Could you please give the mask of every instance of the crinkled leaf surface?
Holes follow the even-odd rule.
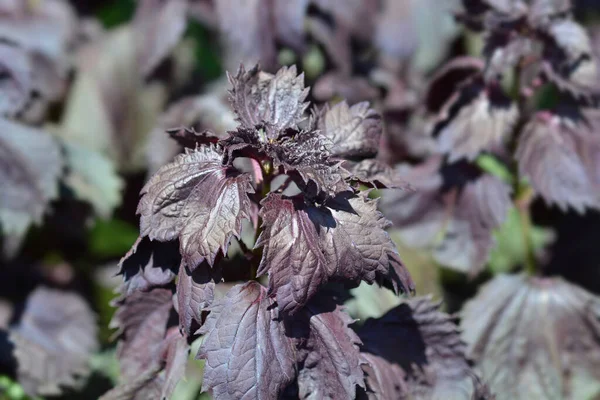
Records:
[[[459,331],[449,315],[439,311],[439,303],[434,303],[428,297],[419,297],[407,301],[391,310],[379,319],[370,319],[357,331],[363,343],[362,354],[366,362],[370,360],[374,362],[371,366],[372,374],[367,376],[366,380],[369,387],[374,392],[374,398],[392,399],[399,398],[398,394],[405,390],[408,398],[440,399],[470,397],[477,384],[473,379],[473,374],[465,356],[465,344],[461,340]],[[400,368],[403,373],[395,376],[390,375],[389,371]]]
[[[0,181],[2,185],[0,192],[0,222],[1,228],[5,235],[14,236],[18,241],[26,232],[31,223],[39,223],[49,202],[58,196],[58,180],[62,171],[63,162],[59,147],[50,134],[44,131],[23,125],[19,123],[0,118]]]
[[[554,114],[543,111],[537,113],[535,117],[527,124],[519,141],[516,156],[521,174],[528,178],[535,191],[544,198],[546,202],[557,205],[563,210],[571,207],[582,213],[587,208],[600,208],[600,175],[598,171],[600,167],[600,137],[594,129],[597,125],[597,117],[587,122],[579,118],[573,118],[568,115]]]
[[[275,399],[295,377],[295,356],[290,339],[286,337],[284,324],[279,320],[278,311],[274,301],[269,298],[266,289],[256,282],[250,282],[243,285],[235,285],[224,298],[214,303],[210,308],[210,313],[200,331],[205,337],[198,354],[199,357],[205,359],[203,390],[209,390],[216,399]]]
[[[356,282],[364,280],[370,283],[385,280],[404,291],[414,290],[412,281],[401,261],[393,243],[385,230],[389,222],[376,210],[377,202],[369,199],[364,194],[356,195],[346,192],[330,200],[322,206],[308,205],[300,200],[276,194],[269,195],[264,201],[261,213],[264,229],[257,241],[256,246],[263,247],[263,256],[258,270],[259,274],[269,273],[269,291],[277,294],[277,302],[282,311],[293,313],[309,301],[321,285],[332,279],[338,279]]]
[[[118,301],[118,307],[110,327],[119,328],[120,339],[117,350],[117,355],[120,362],[122,383],[104,395],[101,400],[156,400],[169,398],[176,384],[184,374],[189,348],[185,337],[181,335],[176,327],[169,328],[168,323],[173,306],[171,290],[159,288],[155,288],[147,292],[138,291]]]
[[[258,125],[266,124],[268,137],[275,138],[279,132],[289,128],[297,128],[298,123],[304,120],[304,113],[308,105],[305,101],[308,91],[304,86],[304,74],[297,75],[296,66],[282,68],[274,75],[263,72],[256,67],[248,71],[241,67],[235,77],[229,76],[232,87],[230,100],[240,122],[244,127],[253,128]]]
[[[89,371],[88,363],[92,353],[97,349],[97,328],[94,314],[82,298],[77,294],[41,287],[29,295],[20,321],[10,329],[10,340],[14,345],[14,353],[18,366],[17,377],[24,390],[30,395],[59,395],[65,387],[75,387],[79,382],[81,377],[87,375]]]
[[[179,246],[177,240],[165,242],[153,241],[145,237],[139,237],[132,247],[122,259],[119,264],[119,274],[123,275],[124,281],[123,293],[129,295],[137,291],[147,291],[157,287],[162,287],[174,280],[178,273],[181,257],[178,250]]]
[[[138,206],[138,212],[141,216],[140,229],[142,236],[147,236],[152,240],[167,241],[179,238],[181,254],[186,265],[192,270],[205,259],[211,266],[220,250],[225,255],[232,236],[240,237],[242,220],[249,217],[251,203],[247,193],[253,193],[250,174],[241,174],[232,166],[222,165],[222,153],[216,147],[210,146],[192,150],[186,149],[185,153],[177,156],[174,162],[163,167],[152,177],[142,190],[142,197]]]
[[[348,325],[354,322],[344,310],[330,299],[323,296],[316,298],[299,312],[290,330],[291,335],[296,338],[301,365],[298,378],[298,383],[300,398],[305,399],[328,399],[332,400],[354,398],[357,385],[364,388],[364,374],[361,368],[362,361],[359,352],[360,340],[356,334]]]
[[[178,310],[180,326],[188,336],[192,335],[202,322],[202,311],[212,304],[214,297],[215,285],[221,280],[219,271],[212,269],[207,263],[203,263],[192,272],[186,267],[180,267],[177,285]]]
[[[321,117],[318,122],[318,127],[323,135],[327,137],[332,143],[330,150],[332,155],[344,158],[355,158],[374,157],[377,153],[382,132],[382,123],[380,115],[369,107],[369,103],[363,102],[354,105],[350,107],[344,100],[331,108],[327,107],[322,112]]]
[[[194,148],[199,144],[206,144],[213,143],[226,136],[226,132],[235,129],[237,125],[234,113],[230,109],[226,99],[226,85],[224,80],[218,82],[203,95],[191,97],[186,97],[173,104],[160,116],[154,129],[150,132],[146,148],[146,157],[148,161],[150,172],[153,173],[161,167],[172,160],[180,151],[180,146]],[[211,131],[211,135],[205,134],[206,130]]]
[[[543,398],[548,399],[572,399],[595,398],[600,392],[600,377],[598,373],[600,360],[599,334],[600,300],[592,294],[559,278],[528,277],[521,275],[501,275],[482,287],[478,295],[467,304],[462,313],[463,337],[468,344],[468,352],[482,372],[482,376],[499,400]]]
[[[383,193],[381,207],[384,213],[393,222],[395,231],[407,246],[430,251],[435,260],[443,265],[471,275],[479,273],[487,261],[494,243],[493,232],[503,222],[511,205],[510,187],[494,176],[482,174],[471,165],[462,163],[448,166],[441,166],[440,159],[432,158],[425,163],[414,167],[402,167],[400,171],[405,170],[401,177],[415,187],[416,191],[399,191]]]

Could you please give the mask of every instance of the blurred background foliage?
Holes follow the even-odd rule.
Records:
[[[77,284],[91,289],[82,291],[90,294],[90,299],[98,316],[100,329],[101,351],[92,358],[92,377],[80,391],[72,391],[55,399],[95,399],[114,385],[118,377],[118,366],[109,322],[114,311],[109,303],[115,298],[114,287],[121,277],[115,277],[116,261],[129,250],[138,236],[138,223],[135,213],[139,192],[144,182],[145,174],[123,172],[125,183],[122,202],[110,218],[97,218],[90,223],[82,224],[84,228],[65,226],[60,223],[61,219],[70,220],[86,215],[88,206],[74,201],[62,201],[54,207],[54,213],[48,217],[58,223],[46,223],[31,230],[27,237],[28,248],[36,250],[28,255],[33,259],[42,258],[51,270],[59,270],[62,263],[68,262],[79,278]],[[553,259],[547,269],[551,273],[559,272],[563,276],[596,293],[600,293],[600,247],[597,242],[600,235],[600,214],[590,211],[584,216],[571,212],[565,213],[536,201],[533,207],[533,215],[536,225],[530,233],[537,249],[552,242]],[[441,268],[426,255],[405,246],[395,237],[400,252],[416,283],[417,294],[433,294],[434,298],[444,299],[446,309],[451,312],[458,310],[466,298],[474,294],[479,284],[494,274],[511,271],[524,257],[523,234],[516,210],[511,210],[508,219],[496,233],[497,246],[492,253],[489,270],[473,281],[460,274]],[[200,93],[202,87],[223,75],[222,57],[215,34],[198,22],[190,20],[185,35],[193,45],[193,94]],[[70,0],[80,14],[97,17],[106,28],[114,28],[131,20],[136,8],[135,0]],[[362,284],[354,293],[363,300],[348,302],[348,308],[353,316],[363,319],[371,316],[377,317],[399,302],[391,293]],[[188,400],[208,398],[200,393],[202,362],[189,363],[187,375],[198,378],[185,380],[177,387],[174,398],[178,400]],[[315,47],[306,53],[303,60],[295,60],[293,55],[282,51],[278,58],[284,63],[302,62],[308,81],[315,77],[325,63],[322,53]],[[600,0],[577,0],[576,15],[578,19],[590,22],[600,21]],[[0,376],[0,400],[29,400],[21,387],[7,376]],[[452,49],[464,49],[474,54],[480,50],[481,42],[467,35],[459,37],[453,45]],[[504,179],[512,179],[503,168],[492,160],[480,159],[480,164],[488,171]],[[540,108],[549,108],[556,102],[557,94],[549,87],[539,98]],[[427,58],[430,54],[423,54],[416,62],[431,63]],[[555,228],[556,234],[545,228],[551,225]],[[28,285],[16,279],[16,286]]]

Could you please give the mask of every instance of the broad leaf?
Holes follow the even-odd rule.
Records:
[[[187,11],[187,0],[141,0],[138,6],[132,23],[135,43],[136,43],[136,62],[142,76],[147,76],[168,56],[182,37],[186,27]]]
[[[535,191],[543,197],[546,202],[557,205],[563,210],[571,207],[582,213],[587,208],[600,208],[600,175],[597,171],[600,166],[600,136],[594,130],[598,121],[585,121],[579,116],[559,113],[555,114],[543,111],[537,113],[533,119],[526,125],[519,141],[516,156],[521,174],[528,178]]]
[[[543,398],[548,399],[580,399],[597,397],[600,392],[600,299],[578,287],[559,278],[514,276],[501,275],[482,287],[478,295],[466,305],[462,313],[461,326],[464,332],[463,336],[468,345],[468,354],[474,359],[482,374],[499,400]]]
[[[503,222],[512,203],[510,197],[510,187],[496,177],[482,173],[478,168],[469,164],[461,163],[443,166],[440,159],[432,158],[425,163],[415,167],[404,166],[400,168],[402,178],[415,187],[416,191],[396,191],[383,194],[381,205],[383,211],[391,220],[403,243],[410,247],[428,250],[438,263],[473,276],[479,273],[487,261],[494,244],[493,231]]]
[[[329,299],[321,296],[313,301],[302,310],[292,324],[291,334],[296,337],[299,344],[298,349],[301,365],[298,378],[298,383],[300,398],[305,399],[350,399],[355,397],[356,386],[365,387],[360,355],[358,346],[361,342],[356,334],[348,325],[354,322],[343,310]]]
[[[240,237],[242,220],[249,217],[251,203],[247,193],[253,193],[250,174],[241,174],[232,166],[223,165],[221,152],[216,147],[203,147],[193,151],[188,149],[171,163],[161,168],[149,181],[142,190],[142,197],[138,206],[138,212],[141,216],[140,229],[142,236],[147,236],[152,240],[167,241],[179,238],[181,254],[186,265],[192,270],[203,261],[207,261],[211,266],[220,250],[225,255],[232,236]]]
[[[439,399],[469,397],[476,390],[477,382],[472,379],[474,375],[465,356],[465,345],[462,341],[457,327],[449,315],[439,311],[439,304],[432,303],[430,298],[421,297],[409,300],[391,310],[380,319],[368,319],[358,332],[363,344],[361,351],[366,362],[373,361],[372,365],[366,367],[367,377],[366,381],[375,398],[389,399],[400,398],[399,393],[412,398]],[[395,376],[389,374],[389,370],[401,369],[402,373]]]
[[[92,353],[97,350],[97,328],[95,318],[90,308],[79,295],[41,287],[29,295],[21,318],[17,324],[10,328],[10,340],[14,345],[14,355],[18,364],[17,377],[24,390],[31,396],[40,395],[50,396],[61,394],[64,388],[77,386],[83,377],[89,373],[88,363]]]
[[[266,125],[268,138],[276,138],[283,131],[288,128],[296,129],[299,123],[305,119],[304,113],[308,105],[305,101],[309,89],[304,87],[304,74],[297,75],[295,66],[282,68],[274,75],[263,72],[256,67],[247,72],[242,66],[235,77],[229,76],[232,87],[230,100],[241,124],[247,128],[253,128],[259,125]]]
[[[147,291],[157,287],[161,287],[166,285],[173,281],[178,272],[181,259],[178,250],[178,241],[163,242],[153,241],[145,237],[141,237],[136,240],[133,246],[123,258],[119,261],[119,274],[123,275],[124,281],[123,293],[129,295],[137,291]]]
[[[253,64],[260,62],[267,68],[273,68],[276,62],[276,51],[274,37],[274,23],[263,23],[272,20],[270,10],[272,4],[264,0],[251,0],[240,2],[233,0],[223,0],[215,3],[216,16],[226,51],[225,58],[227,69],[232,70],[236,68],[241,64]]]
[[[595,103],[600,93],[598,63],[593,53],[590,39],[585,29],[573,20],[563,18],[552,22],[546,29],[547,36],[542,71],[546,78],[555,83],[560,90],[568,92],[576,98]]]
[[[24,109],[30,99],[32,88],[32,68],[29,57],[23,49],[13,45],[2,43],[0,46],[0,70],[3,74],[0,78],[0,115],[10,117],[12,117]]]
[[[213,303],[215,286],[221,279],[219,272],[212,269],[207,263],[203,263],[192,272],[188,270],[185,266],[180,267],[177,285],[178,310],[180,326],[188,336],[192,335],[202,323],[202,311]]]
[[[327,107],[320,113],[321,115],[318,121],[318,127],[323,135],[327,137],[332,143],[330,150],[332,155],[343,158],[363,158],[374,157],[377,153],[382,132],[382,124],[380,115],[370,108],[368,102],[357,103],[350,108],[346,102],[341,102],[331,108]]]
[[[81,200],[89,202],[94,208],[97,215],[103,218],[109,218],[116,207],[120,205],[121,201],[122,191],[124,184],[123,179],[118,175],[114,163],[108,158],[102,154],[75,143],[65,142],[63,144],[65,148],[66,160],[69,167],[68,173],[65,178],[65,183],[74,191],[75,197]]]
[[[250,282],[243,285],[236,285],[227,293],[226,297],[213,304],[210,308],[210,313],[200,331],[205,337],[198,354],[199,358],[205,359],[203,390],[210,390],[214,398],[231,399],[270,399],[277,398],[284,388],[295,378],[294,362],[295,358],[290,339],[286,337],[284,325],[279,320],[277,307],[267,294],[266,289],[256,282]]]
[[[119,307],[110,326],[119,329],[120,340],[117,349],[117,355],[120,362],[122,383],[104,395],[101,400],[156,400],[169,398],[176,384],[184,374],[189,348],[185,337],[181,335],[176,327],[169,328],[169,320],[173,307],[171,290],[156,288],[146,292],[138,291],[127,297],[120,299],[117,303]]]
[[[172,105],[159,117],[155,127],[150,132],[146,148],[146,156],[152,173],[173,159],[181,150],[180,146],[194,149],[198,145],[213,143],[226,136],[226,132],[235,129],[237,125],[234,114],[226,100],[226,84],[224,80],[219,81],[204,94],[199,96],[185,97]]]
[[[258,274],[269,273],[269,291],[277,294],[277,302],[282,311],[293,313],[307,303],[321,285],[332,279],[348,280],[358,283],[361,279],[370,283],[388,279],[395,287],[405,291],[414,290],[412,280],[401,262],[396,249],[385,230],[389,224],[376,209],[377,202],[369,199],[363,194],[355,195],[345,192],[330,200],[321,206],[307,204],[299,199],[289,198],[276,194],[269,195],[262,204],[263,231],[257,241],[256,247],[264,247]]]
[[[50,135],[46,132],[4,119],[0,118],[0,179],[3,188],[0,192],[0,224],[4,235],[13,236],[18,243],[31,223],[40,223],[45,210],[49,202],[58,196],[58,180],[62,170],[63,161],[61,157],[60,148]]]
[[[481,152],[492,150],[503,145],[518,119],[518,111],[516,105],[503,93],[501,88],[494,85],[486,87],[477,82],[464,87],[451,98],[443,108],[440,114],[440,119],[433,132],[438,138],[440,152],[449,153],[449,161],[453,162],[461,159],[474,160]]]
[[[349,171],[352,175],[352,179],[354,179],[361,183],[378,188],[410,189],[410,184],[403,180],[399,172],[395,169],[390,167],[378,159],[367,159],[359,162],[354,162],[348,161],[344,162],[343,167]]]

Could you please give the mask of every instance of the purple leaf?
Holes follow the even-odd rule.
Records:
[[[396,191],[383,193],[381,207],[385,215],[392,220],[395,229],[406,246],[428,250],[436,261],[445,266],[467,273],[472,276],[480,272],[487,261],[494,243],[492,232],[503,222],[512,203],[510,197],[510,187],[494,176],[484,175],[475,167],[462,163],[442,167],[440,158],[432,158],[425,163],[415,167],[404,166],[400,168],[402,178],[415,187],[416,191]]]
[[[310,1],[308,0],[287,0],[285,1],[275,1],[273,5],[273,18],[278,39],[287,45],[298,51],[304,50],[305,46],[304,40],[305,32],[304,34],[305,17]]]
[[[389,400],[402,399],[406,397],[408,392],[407,384],[405,381],[405,374],[398,364],[392,363],[387,360],[383,357],[367,352],[361,352],[361,359],[363,363],[362,367],[365,374],[365,380],[367,388],[367,397],[371,400]]]
[[[430,113],[435,114],[439,113],[445,103],[446,104],[462,83],[478,75],[483,69],[485,64],[480,59],[473,57],[457,57],[450,61],[437,71],[431,79],[426,90],[424,100],[427,109]]]
[[[309,89],[304,87],[304,74],[297,75],[295,66],[282,68],[274,75],[263,72],[256,66],[247,72],[242,65],[235,77],[229,75],[229,79],[232,86],[230,97],[231,104],[242,126],[249,128],[254,128],[259,125],[266,125],[267,138],[277,138],[281,132],[289,128],[297,129],[299,123],[305,119],[305,111],[309,103],[305,102]]]
[[[439,151],[449,154],[449,163],[465,158],[472,161],[483,151],[488,151],[503,145],[518,119],[518,110],[516,105],[503,93],[501,88],[494,84],[486,87],[477,82],[462,87],[444,106],[439,116],[440,120],[434,129],[434,135],[438,136]]]
[[[294,378],[295,374],[294,362],[295,357],[291,342],[285,335],[284,325],[279,321],[277,306],[267,295],[266,289],[256,282],[249,282],[243,285],[236,285],[227,293],[226,297],[214,303],[210,308],[210,313],[199,332],[205,336],[197,357],[207,360],[204,371],[203,390],[209,390],[215,398],[230,399],[275,399]]]
[[[545,78],[555,83],[560,90],[565,91],[588,103],[596,103],[600,94],[598,63],[593,53],[591,41],[585,29],[577,23],[569,19],[559,19],[549,24],[546,30],[544,60],[541,66]]]
[[[159,118],[154,129],[150,132],[146,152],[152,173],[171,160],[181,151],[180,146],[187,147],[194,149],[197,145],[203,145],[214,143],[227,136],[225,132],[235,129],[237,125],[234,114],[226,100],[226,86],[224,83],[213,86],[208,93],[198,96],[183,98],[169,107]]]
[[[33,87],[32,76],[32,66],[30,62],[30,58],[24,50],[10,44],[2,43],[0,47],[0,115],[9,117],[13,117],[25,108],[32,94]]]
[[[460,394],[466,395],[475,391],[478,383],[472,379],[474,375],[465,356],[465,345],[461,340],[459,331],[449,315],[439,311],[439,304],[432,303],[430,298],[422,297],[409,300],[391,310],[379,319],[368,319],[358,332],[363,343],[362,352],[365,361],[373,361],[372,368],[374,373],[368,374],[369,368],[365,365],[367,373],[367,384],[377,398],[400,398],[398,394],[405,390],[409,398],[456,398]],[[391,377],[387,369],[392,370],[401,368],[402,373]],[[387,391],[383,393],[377,393],[377,387]]]
[[[380,188],[409,189],[410,185],[405,181],[401,179],[399,172],[380,161],[376,159],[368,159],[355,163],[347,160],[342,166],[352,174],[352,178],[362,183],[373,187]]]
[[[189,348],[186,338],[179,333],[176,327],[169,328],[169,319],[173,309],[172,292],[166,289],[157,288],[147,292],[136,292],[118,301],[118,308],[112,321],[111,326],[119,329],[120,340],[117,349],[117,355],[120,362],[122,383],[101,397],[102,400],[125,400],[129,399],[140,400],[147,399],[152,400],[169,398],[177,383],[184,374]]]
[[[327,105],[321,113],[318,122],[318,127],[323,135],[332,142],[330,151],[333,156],[344,158],[365,158],[374,157],[377,153],[382,132],[382,123],[380,115],[369,107],[369,103],[365,102],[359,103],[349,107],[347,103],[343,101],[330,108]]]
[[[595,125],[590,125],[579,116],[564,114],[552,114],[546,111],[537,113],[533,119],[526,125],[519,140],[516,156],[521,174],[528,178],[534,190],[542,196],[546,202],[557,205],[563,210],[571,207],[582,213],[586,208],[600,208],[600,177],[597,171],[600,166],[600,136],[594,131],[597,121],[592,121]]]
[[[335,97],[341,97],[351,104],[366,101],[374,101],[379,95],[377,88],[373,86],[365,77],[357,76],[349,76],[334,69],[334,71],[325,73],[318,77],[312,88],[312,96],[317,100],[323,102],[331,100]]]
[[[232,236],[240,237],[242,220],[249,217],[251,203],[247,193],[254,193],[250,174],[242,174],[233,167],[221,164],[222,155],[219,149],[211,146],[200,148],[194,151],[188,150],[176,158],[174,162],[163,167],[153,176],[142,190],[142,197],[138,206],[138,212],[141,216],[140,229],[142,236],[147,236],[152,240],[167,241],[179,238],[181,254],[186,265],[192,270],[205,259],[211,266],[220,250],[225,255]]]
[[[192,272],[183,266],[180,268],[177,285],[178,308],[180,328],[189,336],[193,334],[202,323],[202,311],[206,309],[213,302],[215,285],[221,280],[218,271],[213,270],[207,263],[203,263]]]
[[[15,326],[10,328],[10,340],[14,345],[14,356],[18,364],[17,379],[27,394],[33,396],[42,395],[49,396],[61,394],[64,387],[76,387],[80,382],[82,377],[87,375],[89,371],[88,363],[91,356],[98,348],[97,337],[97,328],[94,314],[82,298],[76,294],[40,287],[29,295],[21,319]]]
[[[136,60],[142,76],[147,76],[166,58],[178,43],[186,28],[187,8],[187,0],[141,0],[133,20],[133,27],[137,45]]]
[[[364,374],[361,368],[362,362],[359,351],[360,339],[348,325],[354,322],[343,310],[329,299],[322,297],[317,301],[313,301],[302,310],[294,323],[296,326],[293,332],[299,344],[298,350],[301,363],[298,379],[300,398],[305,399],[351,399],[355,397],[357,385],[364,388]]]
[[[271,2],[264,0],[249,0],[242,2],[234,0],[221,0],[214,3],[220,30],[226,51],[225,62],[228,70],[233,70],[241,64],[254,64],[260,61],[266,68],[271,69],[276,65],[276,51],[274,37],[274,24],[266,21],[271,21]]]
[[[40,223],[45,210],[49,202],[58,196],[58,180],[62,172],[63,162],[59,146],[51,135],[47,132],[5,119],[0,118],[0,179],[3,188],[0,192],[0,226],[4,235],[13,237],[18,244],[31,223]]]
[[[269,291],[277,294],[277,302],[283,312],[294,313],[309,301],[321,285],[333,278],[358,282],[363,279],[369,283],[384,280],[391,281],[393,286],[407,292],[414,289],[411,278],[401,262],[396,249],[385,230],[389,224],[376,209],[377,202],[367,198],[364,193],[357,196],[344,192],[321,206],[307,204],[298,200],[275,194],[269,195],[262,203],[263,230],[254,247],[264,247],[258,274],[269,273]]]
[[[147,291],[156,287],[164,286],[174,280],[177,274],[181,260],[178,249],[179,245],[177,241],[161,242],[151,240],[146,237],[139,237],[127,254],[123,257],[119,263],[119,274],[123,275],[125,283],[123,289],[124,295],[130,295],[136,291]]]
[[[594,398],[600,391],[600,298],[560,278],[536,277],[527,277],[523,275],[501,275],[484,285],[477,296],[467,303],[462,313],[461,327],[464,332],[463,336],[468,345],[468,353],[473,359],[499,400],[509,399],[558,398]]]

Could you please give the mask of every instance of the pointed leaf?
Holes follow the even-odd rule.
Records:
[[[277,295],[278,305],[282,311],[293,313],[307,303],[321,285],[334,278],[356,282],[364,280],[370,283],[383,279],[388,280],[404,291],[414,290],[412,280],[401,262],[396,249],[385,230],[388,223],[376,209],[376,202],[363,195],[356,196],[346,193],[330,200],[324,206],[308,205],[298,200],[271,193],[264,201],[261,216],[263,220],[263,231],[257,241],[256,247],[263,247],[263,256],[258,270],[259,274],[269,273],[269,290]]]
[[[284,325],[279,320],[277,308],[272,300],[267,296],[266,289],[256,282],[250,282],[246,284],[234,286],[225,297],[212,305],[206,321],[199,332],[205,336],[197,357],[206,360],[204,373],[203,390],[210,390],[214,398],[231,399],[275,399],[294,378],[294,355],[290,341],[285,335]]]
[[[89,371],[88,363],[92,354],[98,349],[96,321],[91,309],[79,295],[41,287],[29,295],[21,319],[15,326],[10,328],[10,340],[14,345],[14,355],[18,364],[17,377],[25,392],[32,396],[39,395],[51,396],[61,394],[64,387],[76,387],[80,382],[82,377],[87,375]]]
[[[560,278],[513,276],[501,275],[481,288],[479,294],[464,307],[461,324],[463,336],[468,345],[468,353],[474,359],[482,374],[499,400],[544,398],[549,399],[573,399],[597,397],[600,392],[600,313],[600,298]]]
[[[368,159],[354,163],[349,161],[345,162],[342,166],[352,174],[352,178],[364,184],[379,188],[410,189],[410,184],[401,179],[399,172],[377,159]]]
[[[219,272],[214,270],[206,263],[203,263],[192,272],[183,266],[180,267],[177,285],[178,311],[180,324],[180,328],[189,336],[195,332],[202,323],[202,311],[212,304],[214,297],[214,293],[215,285],[221,280]]]
[[[512,203],[510,197],[510,187],[495,176],[483,174],[475,167],[468,164],[455,164],[448,166],[441,166],[441,159],[431,158],[427,163],[414,167],[403,166],[400,171],[404,170],[401,177],[413,185],[417,191],[398,191],[383,193],[381,207],[385,215],[390,218],[403,243],[410,247],[428,250],[438,263],[473,276],[479,273],[487,261],[493,245],[493,231],[503,222]]]
[[[133,21],[133,26],[136,43],[136,60],[142,76],[147,76],[168,56],[183,35],[186,26],[187,10],[187,0],[141,0],[138,6]]]
[[[434,135],[438,135],[439,150],[443,153],[449,153],[449,162],[457,161],[463,158],[472,161],[482,152],[492,150],[496,147],[502,146],[510,133],[518,118],[518,110],[516,105],[503,93],[501,88],[494,85],[487,87],[475,83],[464,87],[450,99],[443,109],[440,115],[440,120],[434,129]]]
[[[185,152],[177,157],[174,162],[163,167],[153,176],[142,190],[142,197],[138,206],[138,212],[141,216],[140,229],[142,236],[147,236],[152,240],[168,241],[179,237],[181,253],[186,265],[192,270],[205,259],[211,266],[220,250],[225,255],[232,236],[240,237],[242,220],[249,217],[251,203],[247,195],[254,192],[249,174],[241,174],[232,166],[221,164],[222,156],[218,149],[211,146]]]
[[[380,115],[369,107],[369,102],[363,102],[350,106],[344,101],[337,104],[331,109],[326,107],[318,121],[318,127],[323,135],[327,137],[332,143],[330,150],[331,154],[343,158],[363,158],[374,157],[377,153],[382,132],[382,123]]]
[[[367,360],[375,358],[374,368],[381,370],[385,361],[389,364],[388,368],[401,368],[405,377],[404,385],[397,381],[400,377],[390,377],[381,373],[368,376],[367,382],[372,391],[376,388],[387,388],[389,392],[392,387],[407,391],[410,398],[459,398],[459,394],[467,395],[475,390],[476,382],[472,380],[473,373],[465,356],[465,345],[461,340],[459,331],[449,315],[439,311],[439,304],[433,303],[430,298],[422,297],[409,300],[391,310],[379,319],[368,319],[358,332],[359,336],[363,342],[362,352],[367,356]]]
[[[31,223],[39,223],[49,202],[58,196],[58,180],[62,170],[62,160],[59,146],[47,132],[4,119],[0,117],[0,179],[3,188],[0,192],[0,223],[2,231],[5,235],[13,236],[19,240],[26,232]]]
[[[242,66],[235,77],[229,76],[232,87],[230,100],[241,124],[249,129],[266,123],[269,137],[276,138],[280,132],[288,128],[296,129],[299,123],[305,119],[304,113],[308,105],[305,101],[309,89],[304,87],[304,74],[297,75],[295,66],[282,68],[274,75],[262,72],[256,67],[247,72]]]
[[[358,345],[362,342],[348,325],[354,322],[343,310],[329,299],[322,297],[317,301],[313,301],[303,309],[298,317],[299,323],[303,325],[303,329],[296,328],[295,335],[302,337],[299,348],[300,354],[303,358],[298,378],[300,398],[305,399],[326,399],[335,400],[350,399],[355,397],[357,385],[364,388],[364,374],[361,368],[361,360]]]
[[[119,261],[119,274],[123,275],[125,283],[124,284],[123,293],[128,296],[137,291],[147,291],[157,287],[164,286],[173,281],[178,271],[181,258],[178,251],[178,245],[177,241],[165,242],[152,241],[146,237],[141,237],[136,240],[133,246],[123,258]]]
[[[525,127],[519,142],[516,154],[521,174],[529,179],[534,190],[542,196],[547,203],[557,205],[563,210],[571,207],[582,213],[586,208],[600,208],[600,175],[597,171],[600,166],[600,138],[590,125],[580,118],[562,114],[552,114],[548,112],[539,112]]]

